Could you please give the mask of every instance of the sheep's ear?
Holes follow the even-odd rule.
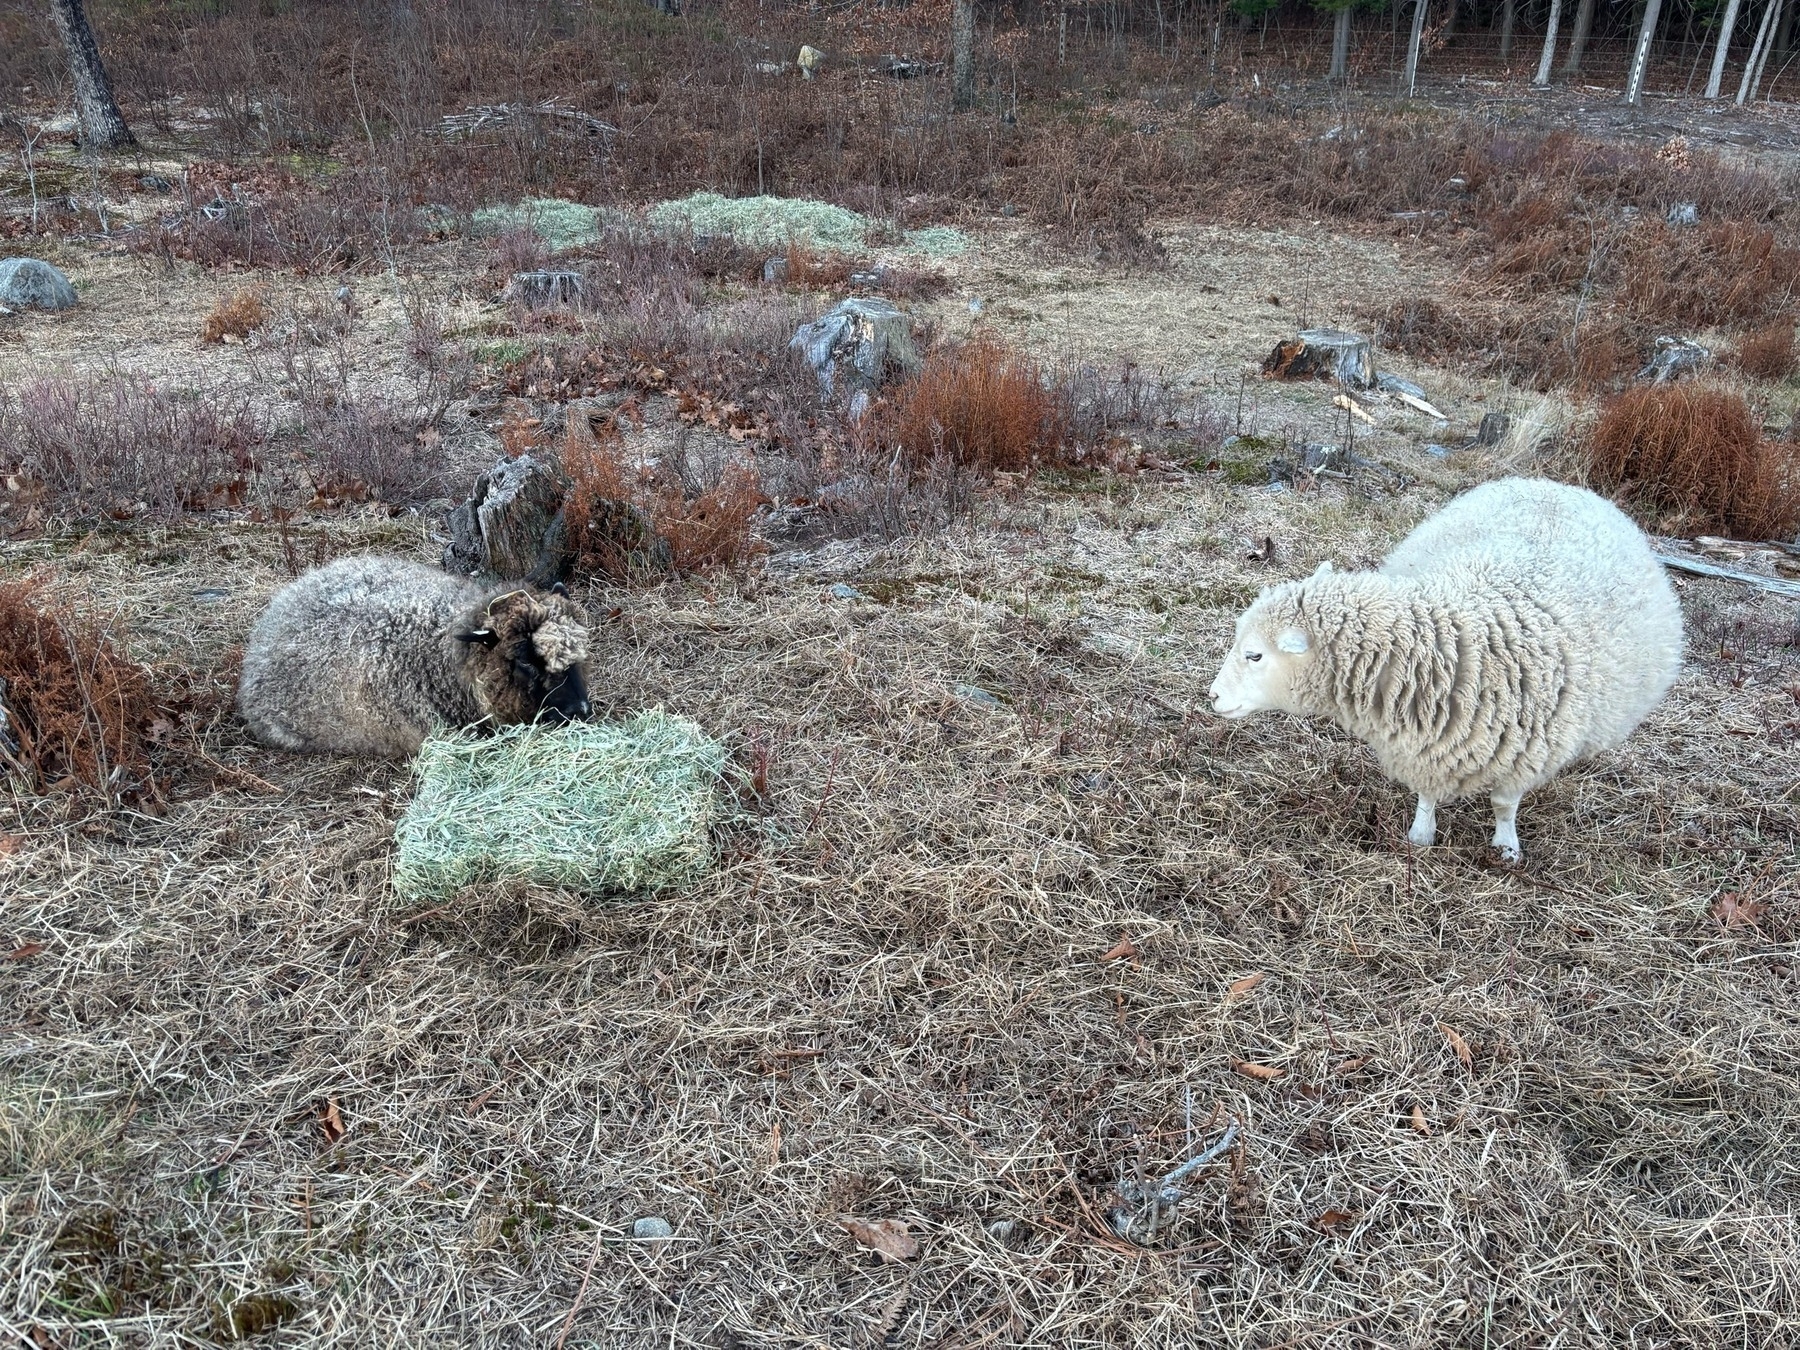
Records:
[[[492,629],[484,628],[459,632],[455,634],[456,640],[465,644],[478,645],[490,648],[498,644],[498,636]]]
[[[559,580],[553,583],[550,588],[549,593],[556,596],[566,597],[570,594],[563,582]]]
[[[1290,628],[1282,631],[1277,638],[1277,648],[1284,653],[1293,654],[1304,654],[1309,650],[1310,644],[1307,634],[1297,629]]]

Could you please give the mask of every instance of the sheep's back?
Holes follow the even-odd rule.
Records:
[[[1682,616],[1675,593],[1640,529],[1613,504],[1584,489],[1543,480],[1509,479],[1482,486],[1456,499],[1403,540],[1380,570],[1390,575],[1413,578],[1440,603],[1456,608],[1506,612],[1518,621],[1507,625],[1514,632],[1528,631],[1516,655],[1527,664],[1560,674],[1556,736],[1571,760],[1621,742],[1666,693],[1680,671]]]
[[[365,557],[340,560],[303,576],[278,592],[249,634],[239,696],[240,710],[259,740],[292,750],[399,755],[410,754],[433,724],[473,722],[480,714],[445,641],[446,630],[480,593],[473,585],[431,568],[401,560]]]

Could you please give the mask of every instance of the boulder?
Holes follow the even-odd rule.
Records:
[[[77,302],[76,293],[65,275],[56,267],[36,259],[17,257],[0,260],[0,304],[15,310],[31,308],[55,311],[73,307]]]
[[[818,319],[799,328],[789,346],[801,351],[818,377],[823,393],[828,397],[841,391],[866,392],[879,387],[894,373],[912,373],[921,364],[912,340],[911,317],[885,299],[847,298]]]
[[[1656,338],[1656,352],[1649,363],[1638,373],[1637,379],[1659,385],[1677,379],[1683,375],[1697,373],[1711,362],[1712,356],[1711,350],[1687,339],[1665,336]]]

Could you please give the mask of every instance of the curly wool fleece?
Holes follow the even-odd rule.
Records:
[[[1515,800],[1578,759],[1620,744],[1669,690],[1679,672],[1682,642],[1680,603],[1639,529],[1612,504],[1585,490],[1547,481],[1515,478],[1484,485],[1458,498],[1407,536],[1377,572],[1340,574],[1329,571],[1264,592],[1241,619],[1235,657],[1252,634],[1283,650],[1269,673],[1283,672],[1287,687],[1273,705],[1329,718],[1371,746],[1388,775],[1418,793],[1426,820],[1435,801],[1481,792]]]

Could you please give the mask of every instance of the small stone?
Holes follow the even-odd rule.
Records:
[[[1484,414],[1477,430],[1476,441],[1478,445],[1490,448],[1498,446],[1505,438],[1510,428],[1512,419],[1508,413],[1497,411],[1491,411]]]
[[[785,256],[774,256],[765,260],[760,274],[764,285],[784,284],[789,278],[789,262]]]
[[[202,604],[218,604],[229,598],[231,592],[225,589],[208,587],[195,590],[192,594],[194,599]]]
[[[77,296],[67,277],[56,267],[36,259],[16,257],[0,260],[0,303],[15,309],[34,308],[53,311],[71,308],[77,303]]]
[[[1666,217],[1669,224],[1681,228],[1696,227],[1699,220],[1699,210],[1697,202],[1679,202],[1670,207]]]
[[[1002,701],[994,694],[977,686],[966,684],[958,684],[955,688],[955,693],[958,698],[973,706],[988,710],[1000,710],[1003,706]]]
[[[148,174],[139,178],[138,182],[139,186],[148,191],[166,193],[173,190],[173,183],[168,179],[160,175]]]
[[[846,583],[841,582],[833,584],[827,592],[833,599],[842,600],[859,600],[868,599],[867,595],[856,588]]]
[[[1429,443],[1424,446],[1427,453],[1439,458],[1448,458],[1453,452],[1451,448],[1438,443]]]
[[[674,1232],[668,1221],[659,1216],[647,1216],[636,1219],[633,1225],[632,1234],[635,1239],[649,1241],[659,1241],[671,1238]]]

